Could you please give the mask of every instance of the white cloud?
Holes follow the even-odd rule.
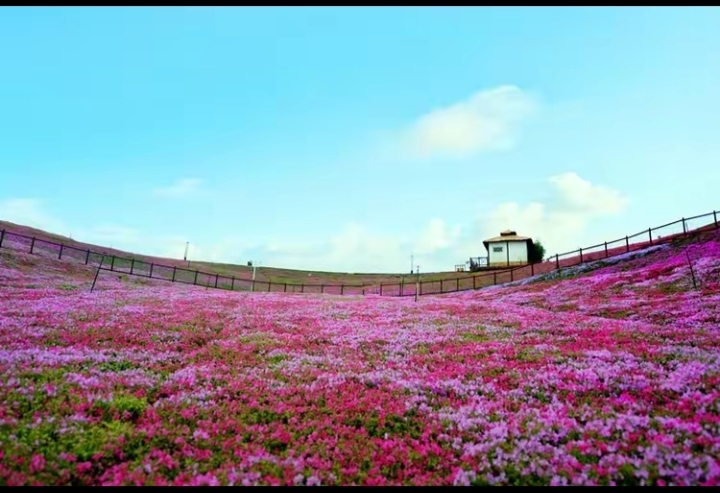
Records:
[[[329,247],[330,252],[327,258],[336,267],[347,261],[352,272],[387,272],[387,269],[396,270],[397,258],[403,255],[403,248],[401,239],[391,235],[376,234],[357,224],[349,224],[340,234],[331,239]]]
[[[257,245],[253,250],[263,261],[263,265],[312,270],[324,270],[341,272],[388,273],[406,272],[410,270],[410,255],[415,254],[415,264],[421,265],[423,271],[440,270],[451,270],[456,261],[443,259],[443,255],[449,253],[455,247],[462,231],[460,226],[448,226],[445,221],[433,217],[417,235],[402,236],[393,234],[381,234],[354,223],[347,224],[336,234],[324,241],[303,242],[275,240],[265,245]]]
[[[78,230],[75,239],[82,241],[106,246],[121,247],[130,247],[140,245],[143,237],[139,230],[119,225],[108,224],[96,226],[88,230]]]
[[[597,186],[581,178],[575,172],[569,172],[553,176],[548,179],[555,187],[562,201],[565,208],[594,217],[617,213],[621,211],[627,206],[628,200],[619,192],[603,186]]]
[[[0,202],[0,219],[24,226],[29,226],[49,232],[71,237],[75,240],[103,247],[110,247],[135,253],[164,258],[183,259],[187,238],[179,235],[158,235],[146,234],[135,228],[117,224],[101,224],[89,228],[79,227],[71,229],[63,222],[44,210],[42,201],[35,199],[8,199]],[[230,261],[243,263],[244,251],[254,246],[243,238],[228,237],[218,242],[201,242],[201,244],[190,242],[188,252],[188,259],[210,261]]]
[[[459,226],[448,227],[443,220],[436,218],[432,218],[429,222],[425,230],[420,235],[414,246],[413,251],[422,254],[430,253],[450,247],[456,243],[460,236],[462,228]]]
[[[254,255],[267,266],[275,266],[296,269],[323,270],[345,272],[395,272],[404,262],[399,264],[398,259],[409,255],[409,249],[405,248],[402,239],[392,235],[377,234],[358,224],[348,223],[336,234],[325,240],[310,242],[300,242],[290,239],[275,239],[263,245],[258,245],[251,249]]]
[[[177,198],[186,196],[198,190],[201,183],[200,179],[192,178],[179,179],[176,183],[175,183],[167,187],[162,187],[154,189],[154,194],[159,197]]]
[[[64,223],[48,214],[43,209],[43,202],[38,199],[29,199],[17,198],[0,201],[0,220],[5,220],[20,225],[32,227],[60,235],[68,235],[69,231]]]
[[[548,183],[553,187],[557,201],[551,205],[535,202],[531,202],[524,206],[516,202],[508,202],[500,204],[488,215],[480,219],[480,230],[485,238],[496,236],[505,229],[515,230],[519,234],[537,239],[541,239],[548,253],[562,253],[574,250],[581,246],[586,246],[582,234],[593,220],[614,215],[623,211],[628,204],[628,199],[620,192],[601,185],[595,185],[581,178],[573,171],[549,177]],[[484,248],[476,256],[485,255]]]
[[[532,96],[515,86],[505,85],[493,89],[479,91],[466,100],[446,107],[433,110],[421,117],[402,133],[401,142],[404,153],[413,158],[454,157],[462,157],[493,150],[505,150],[513,147],[520,124],[530,116],[539,106]]]

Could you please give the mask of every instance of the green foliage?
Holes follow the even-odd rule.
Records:
[[[421,438],[424,427],[414,411],[408,411],[403,416],[392,414],[386,415],[383,420],[378,413],[374,411],[368,414],[360,414],[344,420],[343,424],[358,429],[364,428],[370,437],[375,438],[384,437],[385,434],[391,435],[408,436],[413,439]]]
[[[287,359],[287,355],[275,355],[267,358],[267,361],[272,365],[279,363]]]
[[[278,423],[287,424],[292,417],[292,413],[288,412],[284,412],[281,414],[271,410],[262,408],[252,408],[241,414],[239,421],[246,425],[269,425],[273,423]]]
[[[137,419],[144,411],[147,406],[147,402],[145,398],[138,398],[132,395],[120,395],[115,397],[112,401],[97,400],[93,406],[102,417],[103,421],[112,421],[127,414],[131,420]]]
[[[14,453],[28,455],[38,453],[50,458],[56,458],[62,451],[76,456],[79,462],[91,460],[97,454],[102,453],[116,445],[120,437],[130,438],[135,433],[132,424],[116,421],[110,421],[63,432],[59,431],[60,425],[56,423],[43,422],[31,425],[27,422],[25,426],[13,427],[6,425],[0,426],[0,442],[13,445]]]
[[[529,262],[533,264],[542,262],[544,260],[546,253],[545,247],[544,247],[539,239],[534,241],[531,246],[528,253],[529,255]]]

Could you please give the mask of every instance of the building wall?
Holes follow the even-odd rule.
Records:
[[[523,241],[523,242],[509,242],[510,263],[528,263],[528,253],[527,242]]]
[[[508,245],[506,242],[498,243],[493,242],[488,244],[488,263],[490,266],[499,264],[503,264],[503,265],[507,263],[507,251],[506,249]]]
[[[488,262],[490,266],[507,265],[522,265],[528,262],[527,242],[523,241],[509,241],[507,242],[488,243],[489,250],[488,254],[489,258]]]

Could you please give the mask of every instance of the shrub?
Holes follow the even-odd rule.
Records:
[[[533,264],[543,262],[546,252],[546,250],[539,239],[533,243],[529,251],[529,262]]]

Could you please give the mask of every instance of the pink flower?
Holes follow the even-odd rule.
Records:
[[[38,454],[34,454],[31,459],[30,464],[31,471],[35,473],[39,472],[45,469],[46,463],[44,456]]]

